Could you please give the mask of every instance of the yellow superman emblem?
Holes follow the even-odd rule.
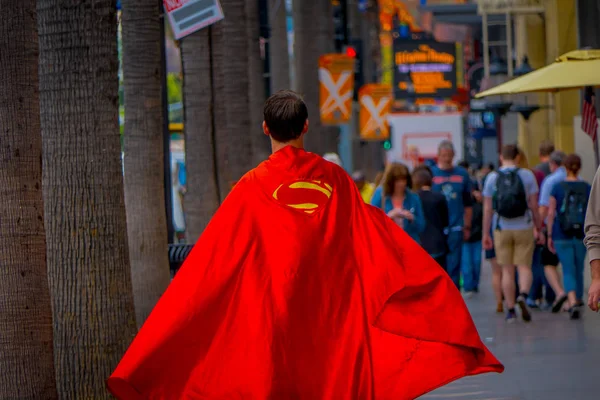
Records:
[[[302,211],[307,214],[312,214],[325,205],[331,197],[333,190],[332,186],[321,181],[315,180],[299,180],[290,183],[286,183],[279,185],[272,195],[274,199],[290,208]]]

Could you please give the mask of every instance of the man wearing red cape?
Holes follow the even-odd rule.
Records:
[[[489,372],[502,372],[503,367],[482,343],[460,294],[445,272],[383,212],[364,203],[351,177],[340,167],[303,150],[303,137],[308,131],[308,112],[303,100],[291,90],[275,93],[265,104],[263,130],[272,139],[273,155],[241,179],[218,210],[178,274],[141,329],[108,382],[109,389],[118,399],[203,399],[392,400],[413,399],[461,377]]]

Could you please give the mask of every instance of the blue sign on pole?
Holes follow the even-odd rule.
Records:
[[[367,10],[368,2],[368,0],[359,0],[358,3],[358,5],[359,11],[364,12]]]

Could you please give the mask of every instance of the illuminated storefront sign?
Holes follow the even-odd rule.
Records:
[[[394,45],[394,94],[396,99],[441,98],[449,98],[455,94],[457,85],[456,62],[456,45],[452,43],[440,43],[433,41],[413,41],[395,40]]]

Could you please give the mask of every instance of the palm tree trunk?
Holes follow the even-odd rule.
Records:
[[[165,115],[162,100],[162,89],[163,74],[161,52],[161,34],[158,2],[154,0],[122,0],[123,65],[125,118],[124,137],[125,202],[127,214],[128,239],[137,325],[141,326],[170,282],[170,278],[167,247],[168,242],[164,192],[163,127]]]
[[[38,69],[38,40],[35,0],[9,0],[4,11],[0,15],[0,143],[0,197],[3,201],[0,205],[0,367],[0,399],[57,399],[53,355],[52,314],[46,267],[46,246],[43,211],[41,157],[42,151],[39,110]]]
[[[289,56],[287,30],[287,15],[284,0],[269,0],[268,4],[269,20],[271,31],[269,40],[270,56],[271,90],[272,93],[281,90],[290,89],[290,81]]]
[[[252,126],[259,124],[255,105],[263,103],[250,94],[250,71],[248,29],[246,2],[242,0],[225,0],[221,2],[225,16],[224,20],[182,39],[182,61],[184,76],[184,97],[186,152],[186,165],[188,173],[188,191],[185,198],[186,226],[190,243],[194,243],[207,225],[215,211],[228,194],[232,184],[238,180],[255,165],[254,149],[259,147],[253,135],[262,135],[260,129]],[[232,40],[232,38],[245,38],[248,40]],[[258,68],[253,64],[252,71],[256,72]],[[253,92],[258,93],[258,88],[254,86]]]
[[[101,0],[66,4],[61,0],[39,0],[41,121],[43,144],[43,176],[48,263],[48,275],[54,310],[54,345],[58,392],[61,398],[80,399],[95,399],[110,398],[105,386],[105,379],[111,374],[136,332],[135,314],[129,264],[118,117],[118,74],[116,9],[114,0]]]
[[[310,128],[305,140],[307,150],[320,154],[338,151],[338,140],[339,128],[321,125],[319,113],[319,90],[318,61],[320,56],[334,51],[333,26],[333,17],[330,1],[316,0],[293,1],[293,13],[295,28],[295,53],[294,58],[295,62],[296,84],[298,90],[304,97],[309,113]]]
[[[266,159],[270,153],[270,142],[268,137],[262,133],[263,111],[263,105],[266,99],[266,95],[264,75],[264,63],[261,57],[260,42],[259,0],[245,1],[246,24],[248,43],[248,102],[250,121],[250,125],[248,131],[252,144],[252,151],[253,159],[250,167],[254,166]]]
[[[221,0],[225,19],[214,26],[212,40],[212,56],[215,72],[214,77],[215,130],[217,157],[219,171],[221,199],[225,198],[232,184],[238,180],[249,170],[255,166],[254,162],[252,135],[261,135],[261,130],[251,129],[249,84],[250,76],[247,18],[245,0]]]
[[[213,111],[215,106],[213,100],[213,79],[214,71],[211,54],[212,40],[212,26],[184,38],[181,43],[181,50],[183,77],[184,119],[187,183],[188,190],[184,197],[186,226],[186,236],[189,243],[195,243],[201,234],[220,204],[219,181],[215,155],[215,135]]]

